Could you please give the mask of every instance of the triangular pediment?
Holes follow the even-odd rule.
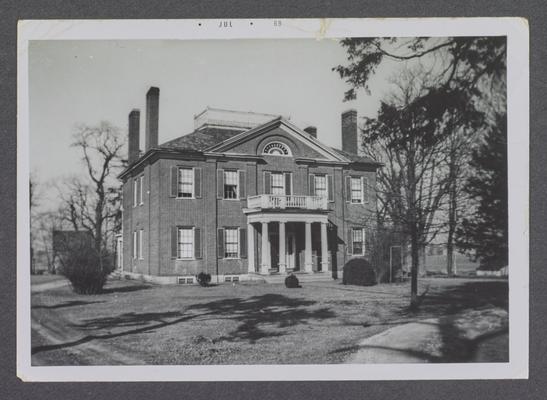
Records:
[[[261,155],[273,148],[277,147],[281,148],[285,147],[284,151],[288,151],[290,156],[304,158],[341,162],[348,161],[344,156],[325,145],[309,134],[305,132],[288,121],[280,117],[250,130],[237,135],[225,141],[210,147],[206,151],[218,153],[228,153]]]

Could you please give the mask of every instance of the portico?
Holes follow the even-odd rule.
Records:
[[[310,273],[317,272],[325,272],[329,271],[328,252],[328,215],[321,213],[266,213],[262,212],[248,215],[248,247],[249,251],[248,266],[248,273],[270,274],[274,273],[285,274],[295,271]],[[317,242],[320,238],[320,246],[314,258],[312,242]]]

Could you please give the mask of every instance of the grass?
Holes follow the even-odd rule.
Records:
[[[407,283],[367,287],[345,286],[338,281],[307,283],[300,289],[288,289],[281,285],[221,285],[204,288],[196,286],[155,286],[131,281],[109,281],[104,294],[92,296],[77,295],[65,287],[32,294],[33,331],[32,336],[33,363],[50,365],[131,363],[136,364],[262,364],[285,363],[290,364],[343,363],[353,351],[356,342],[394,326],[421,319],[450,315],[467,310],[495,307],[507,308],[507,281],[439,279],[420,281],[420,292],[426,294],[418,311],[409,311],[409,287]],[[54,332],[53,338],[44,334],[42,326]]]
[[[32,285],[51,282],[66,279],[65,277],[59,274],[44,274],[40,275],[31,275],[31,283]]]

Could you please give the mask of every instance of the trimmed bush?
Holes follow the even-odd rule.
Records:
[[[196,278],[200,286],[205,287],[209,286],[209,284],[211,281],[211,275],[207,273],[201,272],[196,276]]]
[[[113,270],[114,266],[110,255],[100,255],[91,245],[77,245],[68,247],[59,255],[60,265],[60,273],[66,277],[70,282],[75,293],[88,295],[101,293],[106,281],[107,277]]]
[[[371,264],[367,260],[363,258],[354,258],[349,261],[344,265],[343,270],[343,279],[342,283],[345,284],[365,286],[372,286],[377,284],[377,275],[375,270]]]
[[[295,275],[291,273],[291,274],[286,277],[285,280],[285,286],[288,288],[301,288],[301,286],[298,279]]]

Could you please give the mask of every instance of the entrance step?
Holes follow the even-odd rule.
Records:
[[[327,272],[303,273],[297,272],[293,274],[298,278],[299,282],[310,282],[325,281],[329,281],[333,280],[332,272]],[[289,274],[276,274],[274,275],[264,275],[260,276],[265,280],[266,283],[284,283],[285,279]]]

